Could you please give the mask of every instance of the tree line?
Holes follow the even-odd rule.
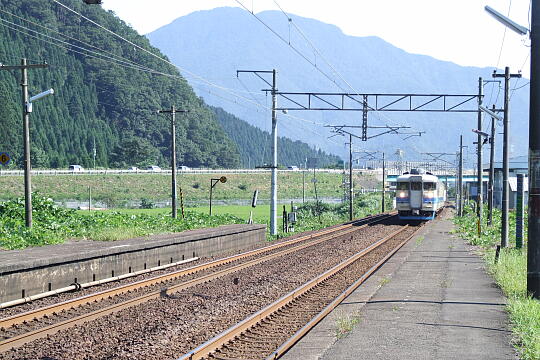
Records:
[[[176,67],[157,58],[167,58],[144,38],[113,14],[95,6],[85,6],[81,0],[65,0],[66,5],[123,37],[136,46],[124,41],[86,21],[53,2],[37,0],[24,0],[12,1],[0,0],[2,7],[0,14],[0,63],[18,65],[23,57],[31,63],[49,63],[47,69],[32,69],[28,71],[29,93],[33,95],[53,87],[56,95],[37,101],[30,116],[32,164],[34,168],[64,168],[71,164],[80,164],[86,168],[99,167],[121,168],[131,166],[143,167],[149,165],[170,166],[170,115],[157,114],[157,110],[170,108],[189,109],[188,113],[176,115],[177,156],[178,164],[194,167],[217,167],[232,168],[246,165],[246,160],[255,162],[264,161],[258,149],[265,140],[262,132],[218,109],[211,109],[195,93]],[[23,166],[20,71],[0,71],[0,151],[11,153],[13,168]],[[314,151],[305,144],[280,139],[283,144],[283,157],[293,164]],[[121,62],[112,61],[115,56],[121,57]],[[150,51],[154,56],[136,47]]]

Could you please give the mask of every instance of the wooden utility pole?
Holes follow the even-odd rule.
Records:
[[[28,87],[28,76],[27,69],[44,68],[48,67],[48,64],[27,64],[27,59],[22,57],[20,66],[8,66],[0,65],[0,70],[21,70],[22,74],[21,82],[22,92],[22,104],[23,130],[24,152],[24,172],[25,194],[25,221],[26,227],[31,228],[32,226],[32,205],[31,182],[31,169],[30,146],[31,148],[30,137],[29,110],[27,106],[29,102]]]
[[[190,110],[182,110],[176,109],[174,105],[173,105],[170,110],[158,110],[158,113],[171,113],[171,173],[172,171],[171,185],[172,195],[171,193],[172,203],[172,217],[177,219],[177,191],[176,168],[177,164],[176,157],[176,148],[175,113],[186,113]]]

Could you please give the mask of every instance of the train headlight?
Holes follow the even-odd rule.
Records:
[[[399,198],[403,198],[407,197],[407,196],[406,192],[402,191],[400,192],[399,192],[398,196]]]
[[[430,198],[430,199],[434,198],[434,192],[432,191],[428,191],[424,193],[424,197],[426,198]]]

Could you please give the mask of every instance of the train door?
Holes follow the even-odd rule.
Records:
[[[419,177],[411,177],[410,180],[410,203],[411,209],[421,209],[422,207],[423,198],[422,185],[422,179],[419,175]]]

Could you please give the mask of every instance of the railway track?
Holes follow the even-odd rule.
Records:
[[[180,358],[180,360],[211,359],[253,359],[257,358],[276,359],[282,355],[364,281],[379,267],[411,238],[415,235],[418,230],[411,233],[405,226],[373,244],[284,296],[278,300],[203,344]]]
[[[322,243],[336,236],[348,234],[389,218],[394,214],[384,214],[349,223],[315,233],[240,254],[185,269],[139,281],[134,283],[103,291],[13,316],[0,320],[0,353],[21,346],[34,340],[48,336],[62,330],[121,311],[127,308],[161,297],[168,296],[173,293],[241,270],[271,259]]]

